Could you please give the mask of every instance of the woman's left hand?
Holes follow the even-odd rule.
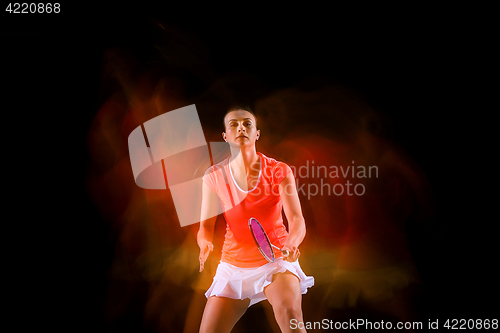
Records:
[[[283,256],[283,259],[286,261],[293,262],[297,260],[299,258],[300,254],[298,247],[288,243],[285,243],[282,249],[283,251],[286,250],[288,251],[288,256]]]

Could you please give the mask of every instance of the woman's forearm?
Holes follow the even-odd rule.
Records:
[[[197,239],[198,243],[199,243],[204,240],[205,241],[212,242],[214,233],[214,229],[216,217],[215,217],[205,220],[200,223],[200,228],[197,235]]]
[[[287,241],[290,244],[297,247],[301,244],[306,234],[306,230],[305,221],[303,217],[302,216],[298,216],[293,218],[288,221],[289,227],[289,233]]]

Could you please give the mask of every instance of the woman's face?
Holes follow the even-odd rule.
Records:
[[[224,140],[229,143],[233,143],[239,146],[245,146],[254,145],[256,140],[260,137],[260,131],[256,127],[256,120],[250,112],[242,110],[235,110],[237,111],[232,111],[227,114],[224,120],[226,129],[223,135]]]

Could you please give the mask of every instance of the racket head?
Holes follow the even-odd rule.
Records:
[[[252,217],[248,222],[251,233],[256,243],[259,250],[266,260],[270,262],[275,262],[275,255],[271,245],[271,243],[267,235],[267,234],[262,226],[258,221],[258,220]]]

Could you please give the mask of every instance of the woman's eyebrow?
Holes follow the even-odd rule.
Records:
[[[237,121],[237,119],[231,119],[229,120],[228,121],[228,122]],[[248,120],[253,121],[251,118],[245,118],[242,120]]]

